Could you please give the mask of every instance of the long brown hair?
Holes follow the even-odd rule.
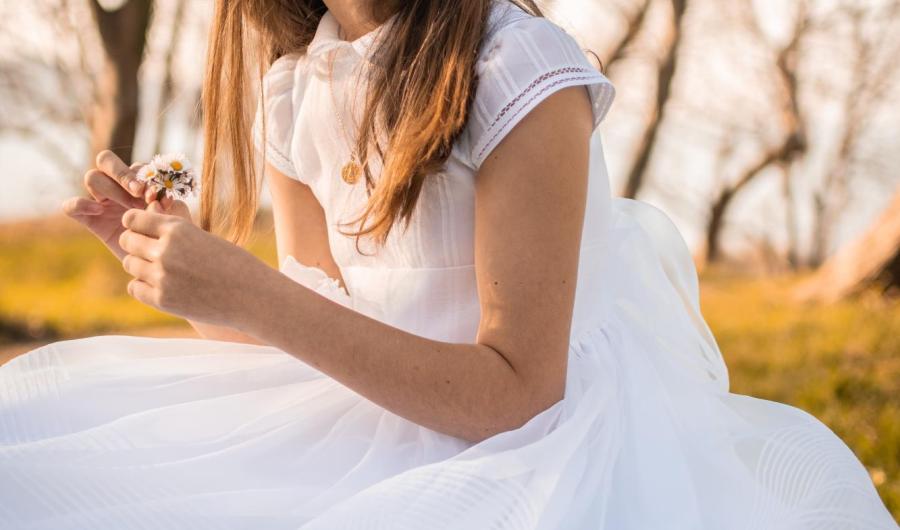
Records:
[[[356,147],[370,194],[364,212],[350,223],[358,227],[344,234],[358,238],[367,235],[382,245],[396,221],[410,222],[426,176],[443,168],[454,142],[465,125],[476,84],[475,66],[492,0],[404,0],[397,2],[372,2],[373,19],[382,22],[395,14],[388,39],[379,39],[377,66],[367,69],[367,92]],[[208,60],[202,98],[204,113],[204,157],[200,219],[202,228],[224,232],[229,239],[240,245],[248,239],[257,210],[262,171],[257,170],[251,136],[252,112],[249,63],[257,62],[257,82],[272,62],[286,53],[305,52],[327,7],[322,0],[217,0],[209,40]],[[231,174],[230,189],[224,204],[218,203],[217,176],[221,170]],[[376,183],[369,168],[373,150],[382,162],[382,169]],[[537,16],[543,16],[532,0],[509,0]],[[377,12],[392,4],[389,12]],[[256,57],[248,55],[248,50],[256,50]]]

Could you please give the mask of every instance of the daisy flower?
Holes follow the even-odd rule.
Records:
[[[138,170],[136,178],[142,182],[151,181],[158,176],[158,171],[156,167],[152,162],[143,166]]]
[[[175,172],[185,172],[193,170],[191,164],[184,153],[174,153],[176,154],[157,155],[159,158],[160,167],[163,167]]]
[[[166,196],[175,199],[183,199],[190,195],[195,194],[199,191],[199,179],[197,179],[190,162],[182,152],[177,154],[155,155],[150,162],[139,169],[136,178],[157,190],[157,201]]]

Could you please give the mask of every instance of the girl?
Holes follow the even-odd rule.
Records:
[[[874,527],[896,528],[858,459],[825,425],[797,408],[729,393],[727,370],[698,308],[696,274],[678,233],[663,214],[640,202],[611,199],[597,127],[609,110],[614,89],[569,35],[541,16],[534,5],[503,0],[329,1],[219,0],[216,7],[205,90],[205,158],[200,226],[194,226],[184,203],[148,202],[131,169],[107,151],[85,178],[91,198],[71,200],[65,209],[103,239],[133,277],[127,291],[140,301],[190,320],[205,339],[157,339],[111,336],[59,342],[31,351],[0,369],[0,525],[4,528],[435,528],[572,529]],[[270,269],[241,248],[257,206],[253,138],[272,193],[280,271]],[[255,122],[246,114],[246,34],[258,31],[266,70]]]

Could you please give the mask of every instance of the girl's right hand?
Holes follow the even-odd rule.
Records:
[[[125,229],[122,223],[122,215],[130,208],[144,208],[154,199],[142,183],[136,179],[136,172],[143,164],[136,163],[129,167],[113,151],[105,150],[96,155],[96,168],[84,173],[84,185],[91,197],[72,197],[62,204],[62,211],[85,226],[94,234],[121,260],[126,254],[119,245],[118,240],[120,235]]]

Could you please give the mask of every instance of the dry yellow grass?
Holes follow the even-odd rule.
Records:
[[[828,305],[803,305],[791,301],[788,294],[796,278],[752,279],[711,272],[704,276],[701,291],[703,312],[716,336],[729,368],[732,391],[791,404],[812,413],[838,434],[866,465],[882,497],[895,517],[900,519],[900,300],[885,299],[872,291],[850,300]]]
[[[130,278],[122,268],[120,263],[92,234],[64,216],[44,219],[0,225],[0,345],[15,341],[43,340],[103,333],[124,329],[135,330],[173,326],[182,327],[188,326],[183,320],[147,307],[128,296],[125,289]],[[250,244],[250,250],[273,266],[276,261],[270,221],[264,217],[260,222],[261,228],[255,243]]]

